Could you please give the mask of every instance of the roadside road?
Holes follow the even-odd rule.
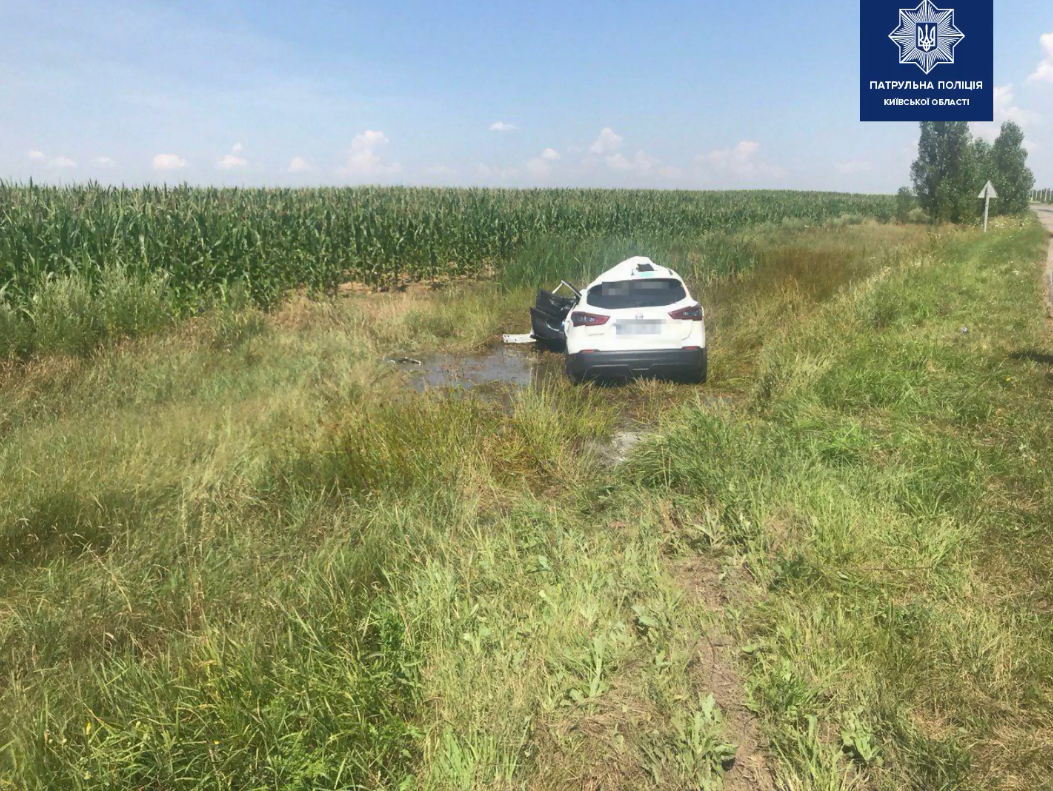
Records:
[[[1044,274],[1044,281],[1050,306],[1051,315],[1053,312],[1053,238],[1051,239],[1047,256],[1047,261]],[[1032,209],[1049,233],[1053,237],[1053,205],[1043,204],[1034,204]]]

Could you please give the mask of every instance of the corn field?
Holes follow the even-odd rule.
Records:
[[[0,183],[0,297],[11,305],[26,301],[50,277],[75,273],[91,278],[113,266],[134,273],[164,273],[167,286],[180,304],[192,304],[203,295],[239,283],[261,305],[273,304],[289,289],[329,290],[348,280],[375,284],[476,274],[499,269],[528,244],[547,238],[569,239],[614,237],[688,239],[716,230],[730,230],[792,218],[815,223],[847,214],[887,221],[895,210],[892,196],[769,191],[733,192],[383,188],[263,189],[62,187]]]

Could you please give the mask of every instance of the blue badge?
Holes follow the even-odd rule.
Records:
[[[861,0],[860,11],[860,121],[991,121],[993,117],[993,0],[922,0],[915,6],[911,0]]]

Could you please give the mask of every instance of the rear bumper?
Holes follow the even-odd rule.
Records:
[[[692,349],[639,350],[625,351],[586,351],[566,356],[567,373],[576,379],[601,378],[659,377],[678,378],[694,378],[704,373],[705,347]]]

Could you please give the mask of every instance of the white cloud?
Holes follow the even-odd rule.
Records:
[[[1041,45],[1044,52],[1044,58],[1039,64],[1035,72],[1028,77],[1028,82],[1048,82],[1053,83],[1053,33],[1045,33],[1040,38]]]
[[[762,159],[757,156],[761,144],[754,141],[742,141],[734,147],[729,149],[714,150],[698,156],[697,161],[707,169],[744,179],[765,178],[774,178],[784,175],[784,169]]]
[[[232,170],[247,167],[248,161],[244,158],[231,154],[227,154],[215,163],[216,168],[222,170]]]
[[[606,162],[609,167],[616,170],[632,171],[637,173],[646,174],[652,172],[659,163],[659,160],[647,154],[644,151],[640,150],[630,159],[619,153],[606,157]]]
[[[389,139],[382,131],[367,130],[353,139],[349,153],[346,166],[337,171],[338,175],[345,177],[356,177],[390,175],[401,172],[401,165],[397,163],[386,164],[377,151],[388,145]]]
[[[42,161],[46,159],[46,156],[44,152],[37,150],[31,150],[27,152],[27,156],[30,160],[35,161]]]
[[[643,150],[637,151],[632,160],[632,168],[636,171],[642,173],[649,173],[656,169],[661,164],[659,160],[643,151]]]
[[[101,156],[94,158],[91,162],[92,167],[107,168],[116,165],[115,160],[107,156]]]
[[[1035,122],[1038,118],[1035,114],[1014,104],[1013,84],[1001,87],[994,86],[994,110],[996,122],[1007,121],[1013,121],[1020,125],[1025,127]]]
[[[843,175],[855,175],[872,171],[874,166],[870,161],[862,160],[853,160],[836,165],[838,172]]]
[[[733,162],[745,162],[750,160],[756,153],[759,149],[759,143],[752,141],[742,141],[731,149],[714,150],[706,154],[700,156],[700,160],[710,163],[717,164],[721,164]]]
[[[606,127],[600,132],[599,136],[589,148],[590,153],[601,155],[612,154],[618,150],[623,142],[623,136],[616,134],[610,127]]]
[[[1012,121],[1025,129],[1037,120],[1037,116],[1032,112],[1022,109],[1014,103],[1013,84],[1002,86],[995,86],[993,91],[994,109],[992,122],[974,122],[970,126],[973,133],[991,142],[997,138],[1003,122]]]
[[[245,149],[241,143],[235,143],[230,152],[224,156],[215,163],[215,167],[220,170],[231,170],[245,168],[249,165],[248,159],[238,155]]]
[[[561,159],[561,155],[554,149],[549,147],[543,150],[540,155],[527,161],[525,168],[528,174],[536,179],[544,179],[550,176],[552,173],[554,163]]]
[[[450,176],[455,175],[459,172],[456,169],[446,165],[433,165],[425,168],[426,173],[433,176]]]
[[[633,156],[627,156],[619,152],[605,157],[603,161],[608,168],[616,171],[643,176],[652,177],[656,175],[668,179],[679,179],[683,174],[682,170],[672,165],[664,164],[657,158],[639,149]]]
[[[152,161],[153,169],[159,171],[172,171],[184,168],[188,165],[187,160],[175,154],[159,154],[154,156]]]
[[[501,133],[506,133],[514,131],[518,128],[515,125],[501,121],[492,123],[488,130]]]
[[[305,159],[299,156],[296,156],[291,160],[287,169],[287,172],[295,174],[306,173],[312,171],[313,169]]]
[[[47,162],[47,167],[55,169],[72,169],[77,167],[77,163],[68,157],[62,156],[58,156],[51,159]]]

